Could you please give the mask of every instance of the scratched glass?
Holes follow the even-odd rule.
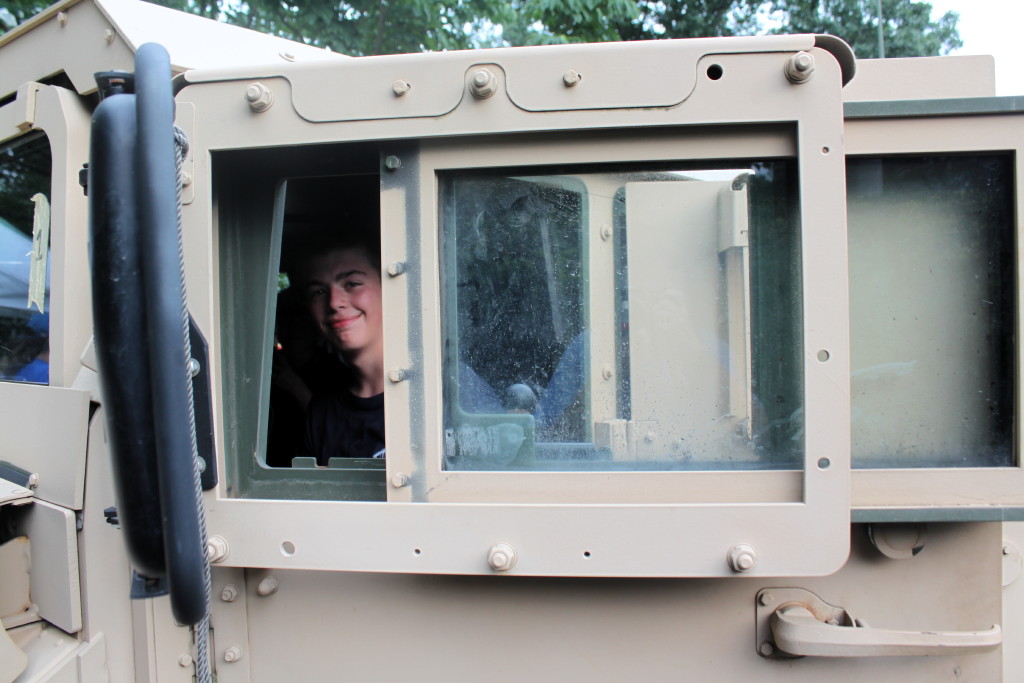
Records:
[[[915,156],[851,159],[847,161],[851,300],[852,452],[854,468],[1013,466],[1016,356],[1015,326],[1016,294],[1013,156],[1006,154],[981,155]]]
[[[800,234],[795,165],[788,161],[731,161],[726,164],[666,165],[656,168],[570,168],[542,174],[527,170],[443,174],[441,194],[443,316],[445,323],[445,467],[463,470],[641,470],[799,469],[804,459]]]

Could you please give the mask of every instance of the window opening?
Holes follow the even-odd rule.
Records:
[[[378,176],[352,176],[290,180],[286,197],[276,309],[266,459],[269,467],[335,468],[365,467],[378,470],[384,458],[383,349],[380,266],[379,183]]]
[[[51,154],[48,138],[41,132],[27,135],[0,146],[0,379],[45,384],[49,383],[49,201],[51,178]]]
[[[1005,154],[903,156],[847,159],[851,307],[852,463],[857,468],[967,467],[1006,467],[1014,465],[1014,429],[1016,373],[1016,294],[1013,156]]]

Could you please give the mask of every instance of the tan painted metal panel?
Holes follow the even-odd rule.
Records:
[[[89,402],[88,393],[77,390],[7,382],[1,382],[0,387],[0,433],[5,434],[0,444],[0,459],[8,461],[25,470],[39,475],[39,483],[35,491],[36,497],[70,509],[81,509],[84,492],[86,439]]]

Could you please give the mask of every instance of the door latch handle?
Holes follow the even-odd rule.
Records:
[[[990,651],[1002,643],[1001,628],[997,625],[986,631],[970,632],[920,632],[877,629],[855,623],[851,625],[838,625],[819,621],[805,605],[789,604],[780,607],[771,617],[771,626],[776,648],[792,655],[839,657],[915,656],[926,655],[952,655],[969,654]]]
[[[1001,627],[996,626],[984,631],[941,632],[937,631],[902,631],[874,628],[855,618],[843,608],[826,603],[810,591],[792,588],[761,589],[757,596],[758,629],[757,648],[760,655],[768,657],[818,656],[823,657],[856,657],[958,655],[991,651],[1002,643]]]

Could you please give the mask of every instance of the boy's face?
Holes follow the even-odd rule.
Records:
[[[381,285],[379,273],[369,261],[364,250],[356,248],[329,251],[312,259],[306,268],[303,295],[315,323],[325,337],[339,350],[347,355],[358,354],[368,351],[382,355],[382,338]]]

